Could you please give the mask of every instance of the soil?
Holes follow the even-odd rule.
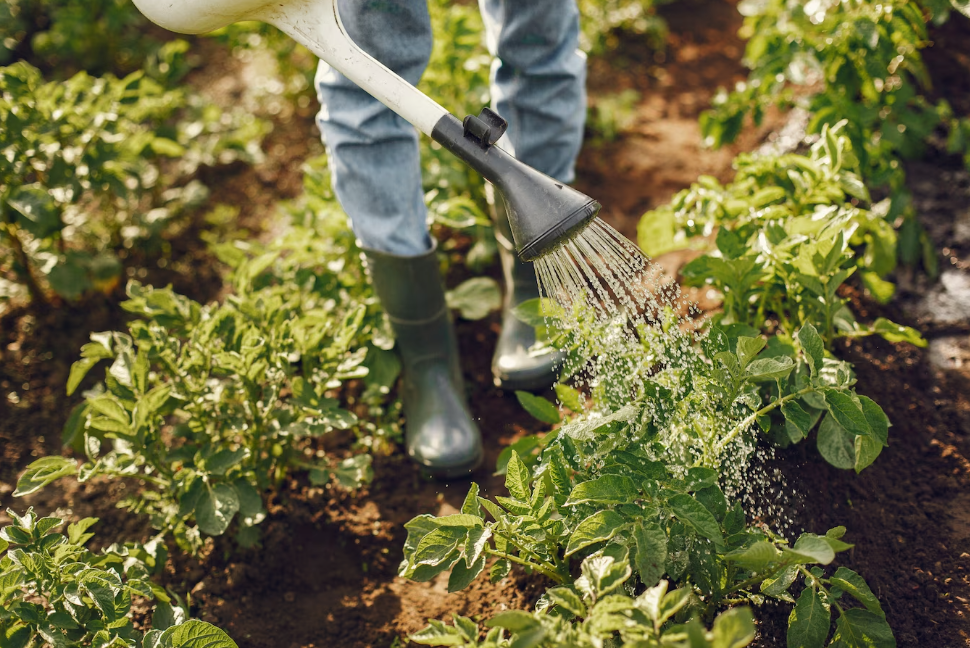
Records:
[[[851,286],[846,292],[864,320],[882,316],[917,327],[934,342],[927,350],[875,339],[853,340],[839,352],[855,365],[861,391],[883,405],[893,423],[890,447],[861,475],[834,469],[819,457],[812,440],[782,452],[773,461],[786,473],[794,529],[818,532],[844,524],[855,547],[837,562],[861,573],[881,600],[900,647],[970,646],[970,319],[938,322],[923,300],[935,288],[926,278],[900,270],[900,298],[890,307],[879,307]],[[454,611],[471,617],[533,605],[546,582],[517,572],[495,585],[482,581],[457,594],[447,594],[445,579],[419,585],[396,578],[407,521],[417,514],[455,512],[470,482],[429,483],[400,455],[375,459],[375,483],[356,494],[313,487],[299,477],[285,484],[271,502],[261,549],[229,552],[229,541],[217,542],[201,560],[175,555],[164,578],[175,591],[191,592],[192,614],[226,628],[242,648],[373,647],[404,645],[406,635]],[[622,37],[616,50],[590,60],[589,90],[592,98],[630,88],[639,92],[635,123],[615,141],[589,145],[580,159],[578,187],[604,203],[603,217],[632,239],[641,214],[705,174],[729,180],[733,155],[756,147],[781,120],[777,116],[730,148],[714,152],[701,148],[697,118],[719,85],[729,86],[744,77],[737,8],[726,0],[679,0],[661,10],[671,29],[662,54],[636,38]],[[17,475],[35,457],[59,452],[60,430],[78,396],[67,398],[63,389],[71,363],[91,331],[119,329],[125,321],[119,291],[41,312],[18,308],[0,317],[0,499],[4,505],[72,516],[100,515],[99,542],[146,537],[149,530],[142,519],[103,505],[121,499],[126,483],[55,484],[21,501],[10,497]],[[311,106],[279,112],[264,146],[266,161],[254,168],[239,165],[202,171],[217,200],[239,207],[238,225],[251,237],[273,232],[273,204],[300,193],[300,161],[320,152]],[[970,181],[959,160],[938,152],[907,167],[914,203],[946,270],[965,273],[970,267],[970,205]],[[543,427],[522,411],[514,397],[492,387],[489,358],[501,322],[496,314],[482,321],[457,323],[471,406],[484,435],[488,468],[506,444]],[[222,293],[219,267],[198,237],[204,227],[191,219],[160,253],[131,260],[129,265],[149,269],[140,280],[157,285],[169,284],[196,300],[209,301]],[[949,53],[927,58],[938,89],[956,108],[968,106],[967,21],[958,15],[934,35]],[[189,81],[228,102],[246,102],[245,66],[208,42],[207,60],[213,60]],[[787,608],[767,606],[758,611],[760,648],[786,645]],[[483,469],[475,477],[486,494],[503,494],[502,480]],[[676,255],[658,260],[673,271],[684,259]]]

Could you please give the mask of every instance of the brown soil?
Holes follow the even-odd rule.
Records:
[[[531,607],[545,582],[519,574],[493,585],[483,581],[458,594],[446,594],[446,580],[417,585],[396,577],[406,521],[417,514],[451,512],[461,504],[469,482],[437,483],[424,481],[407,461],[399,456],[376,460],[374,484],[355,495],[313,487],[293,479],[274,497],[260,550],[228,553],[229,544],[217,543],[202,561],[176,556],[165,579],[176,591],[191,592],[192,613],[223,626],[243,648],[384,647],[450,612],[483,617],[502,609]],[[946,371],[930,368],[925,351],[872,339],[847,344],[842,355],[855,364],[861,390],[883,405],[894,423],[890,448],[861,476],[833,469],[820,459],[811,441],[778,454],[790,488],[795,527],[817,532],[845,524],[856,547],[837,562],[861,572],[882,601],[900,647],[970,646],[970,369]],[[633,239],[641,212],[659,204],[703,174],[729,179],[731,159],[738,150],[753,148],[765,133],[748,133],[734,149],[712,152],[701,149],[697,119],[718,85],[730,86],[745,75],[739,62],[744,45],[735,35],[741,22],[732,1],[682,0],[663,8],[671,30],[663,55],[632,38],[622,38],[619,50],[590,61],[591,96],[632,88],[640,92],[636,123],[616,141],[588,148],[581,157],[579,188],[603,201],[605,218]],[[0,498],[5,506],[33,506],[75,517],[98,514],[103,541],[146,535],[145,521],[103,505],[121,497],[125,484],[55,485],[23,501],[9,497],[18,473],[35,457],[58,452],[60,430],[74,402],[62,393],[69,367],[90,331],[120,328],[124,321],[117,292],[47,312],[13,311],[0,319]],[[320,151],[311,108],[280,114],[266,143],[267,162],[256,169],[240,166],[202,171],[216,201],[239,206],[241,226],[254,236],[271,229],[272,204],[299,193],[299,161]],[[499,323],[496,315],[479,322],[457,323],[473,413],[480,421],[491,467],[500,449],[522,434],[540,430],[511,397],[491,386],[489,359]],[[221,292],[218,269],[198,237],[200,226],[190,224],[168,243],[168,264],[148,255],[137,262],[151,269],[142,280],[159,285],[168,284],[202,302]],[[917,191],[916,206],[933,204],[922,214],[939,250],[947,246],[953,218],[967,209],[966,183]],[[199,71],[194,82],[232,101],[242,100],[239,63],[213,50],[220,64]],[[785,645],[786,607],[759,609],[761,648]],[[849,291],[863,317],[888,316],[938,335],[953,334],[894,310],[882,310]],[[912,167],[915,180],[960,173],[958,161],[940,156]],[[502,481],[483,470],[476,478],[487,493],[502,493]],[[950,247],[943,262],[970,262],[970,250]],[[936,67],[951,80],[958,56]],[[954,330],[966,336],[969,323]]]

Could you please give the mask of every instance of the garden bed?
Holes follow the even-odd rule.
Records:
[[[854,364],[864,393],[883,406],[893,424],[890,446],[860,475],[832,468],[816,453],[813,441],[777,453],[771,464],[783,471],[792,532],[819,532],[843,523],[854,549],[840,555],[836,563],[861,572],[883,604],[899,646],[961,646],[970,640],[970,359],[931,364],[934,338],[968,339],[970,320],[940,322],[918,308],[925,279],[912,278],[902,311],[879,306],[850,289],[856,311],[867,321],[883,315],[917,328],[931,340],[929,351],[872,338],[844,344],[839,354]],[[312,486],[303,479],[288,479],[272,499],[261,548],[227,553],[229,538],[219,539],[201,560],[176,555],[164,579],[177,591],[191,591],[192,614],[222,627],[244,648],[385,647],[452,611],[474,617],[530,607],[546,585],[539,576],[513,575],[492,586],[482,579],[460,593],[448,595],[444,576],[423,585],[396,577],[407,521],[420,513],[447,514],[459,510],[469,482],[442,484],[424,480],[402,456],[377,458],[374,483],[355,494]],[[663,57],[643,43],[625,39],[618,51],[591,61],[590,90],[592,97],[629,88],[639,92],[635,124],[614,141],[588,146],[580,162],[578,186],[604,203],[604,218],[633,239],[641,212],[664,202],[703,173],[727,180],[734,153],[754,148],[779,121],[772,121],[731,148],[713,152],[701,149],[697,119],[717,87],[743,78],[740,18],[731,2],[684,0],[664,9],[671,30]],[[69,369],[90,331],[117,330],[124,321],[119,291],[41,314],[20,310],[5,314],[0,325],[0,494],[4,505],[102,518],[99,542],[148,536],[144,520],[102,506],[126,488],[125,483],[58,483],[19,502],[10,497],[17,475],[34,457],[60,453],[60,431],[75,400],[63,395]],[[267,160],[260,168],[232,167],[206,179],[212,189],[239,204],[244,225],[254,235],[271,228],[271,204],[296,194],[300,159],[317,147],[311,108],[282,119],[264,144]],[[476,477],[486,495],[504,493],[503,478],[489,475],[501,448],[523,435],[545,429],[522,410],[515,398],[492,387],[489,364],[499,322],[495,314],[482,321],[457,323],[472,412],[480,423],[487,451],[484,467]],[[954,223],[967,220],[970,185],[959,161],[940,154],[910,167],[910,181],[921,216],[948,268],[967,273],[970,242],[954,243]],[[142,280],[159,286],[172,282],[178,291],[202,302],[221,294],[216,263],[188,227],[170,242],[175,263]],[[759,612],[762,648],[785,645],[788,608]],[[957,57],[931,71],[949,79],[962,59]],[[684,260],[676,254],[657,261],[674,271]],[[214,62],[194,82],[205,84]]]

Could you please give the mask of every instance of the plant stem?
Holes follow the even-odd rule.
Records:
[[[536,564],[523,559],[519,557],[495,550],[490,549],[486,547],[485,550],[486,554],[495,556],[536,570],[550,578],[559,584],[565,583],[566,579],[561,575],[547,566]]]
[[[760,417],[772,411],[784,403],[793,399],[815,391],[815,387],[811,386],[785,396],[773,402],[750,415],[737,424],[724,438],[715,445],[715,452],[719,453],[732,441]]]
[[[7,227],[6,233],[10,240],[17,258],[23,269],[22,277],[31,299],[31,302],[38,305],[47,305],[47,300],[34,275],[30,261],[13,225]]]
[[[554,571],[561,579],[563,576],[560,572],[559,565],[550,565],[534,552],[517,542],[512,536],[504,534],[497,534],[503,537],[520,551],[533,559],[539,563],[545,566],[545,568]]]

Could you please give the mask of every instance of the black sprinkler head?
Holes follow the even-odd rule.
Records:
[[[599,211],[601,206],[597,201],[517,160],[494,144],[505,131],[507,124],[502,118],[485,107],[479,117],[467,116],[463,124],[450,114],[441,118],[434,127],[431,137],[465,162],[498,188],[507,203],[510,225],[517,254],[523,261],[532,261],[551,251],[583,230]]]

